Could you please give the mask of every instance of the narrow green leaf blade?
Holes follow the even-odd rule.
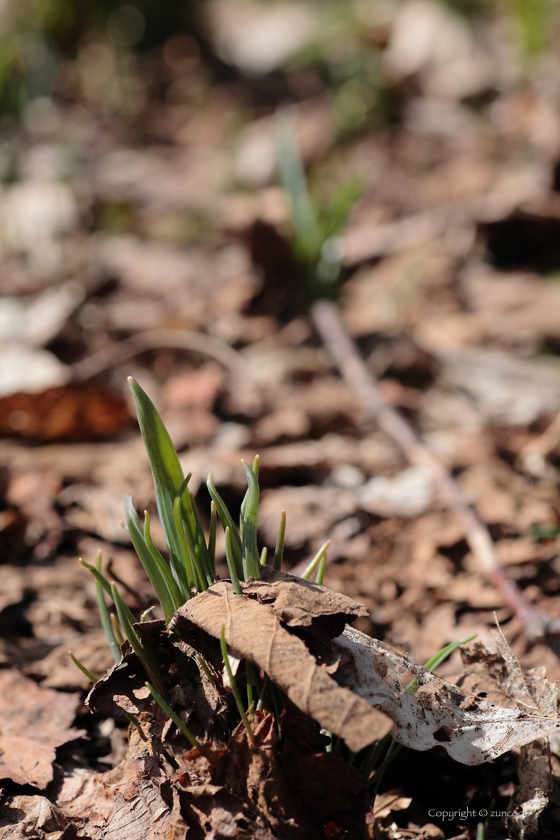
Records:
[[[157,661],[152,649],[143,644],[135,630],[130,619],[131,614],[119,593],[116,584],[112,583],[111,588],[119,620],[128,641],[132,649],[142,664],[151,681],[160,693],[164,695],[165,689],[158,668]]]
[[[231,533],[229,526],[225,528],[225,540],[226,560],[235,594],[242,594],[238,575],[235,562],[233,555]]]
[[[210,524],[208,542],[208,552],[211,563],[215,573],[215,555],[216,547],[217,525],[217,515],[215,502],[212,500],[211,505]]]
[[[248,482],[248,489],[241,508],[241,516],[240,527],[243,552],[243,568],[245,581],[250,577],[260,578],[259,563],[259,555],[257,541],[257,527],[259,500],[259,485],[254,472],[246,462],[242,461]]]
[[[91,682],[97,683],[98,679],[84,664],[74,655],[72,651],[68,651],[70,657],[74,663]]]
[[[178,456],[170,437],[152,401],[133,378],[129,377],[128,381],[134,397],[138,422],[147,452],[153,476],[158,510],[173,568],[181,559],[181,548],[175,527],[174,510],[174,500],[184,481],[183,473]]]
[[[110,650],[115,662],[119,663],[122,657],[119,643],[114,633],[113,626],[107,605],[105,599],[105,588],[100,581],[96,577],[96,596],[101,624],[107,640]],[[97,555],[96,566],[96,570],[101,576],[102,555],[100,550]],[[110,587],[107,580],[106,582],[110,593]]]
[[[205,588],[213,583],[215,578],[215,568],[208,551],[203,528],[200,519],[193,494],[190,491],[183,496],[183,507],[187,510],[189,515],[190,531],[192,541],[196,555],[198,564],[203,573],[203,578],[206,584]]]
[[[187,739],[193,747],[200,747],[200,746],[195,736],[187,726],[169,706],[156,689],[147,681],[146,685],[155,700],[162,709]]]
[[[216,507],[217,513],[224,529],[229,528],[231,537],[232,554],[234,561],[238,577],[243,577],[242,555],[243,551],[240,537],[232,517],[223,500],[217,491],[213,481],[212,474],[209,474],[207,481],[207,487],[211,497]]]
[[[283,555],[286,524],[286,512],[284,509],[281,513],[281,518],[275,551],[273,564],[273,568],[279,572],[281,569]]]
[[[223,625],[221,632],[220,643],[223,660],[228,676],[229,680],[239,712],[251,742],[254,742],[254,735],[245,710],[237,684],[235,677],[233,673],[229,659],[225,637],[225,625]]]
[[[183,581],[183,589],[186,589],[185,594],[188,600],[190,597],[190,591],[193,587],[197,587],[198,582],[196,574],[196,564],[193,563],[195,556],[189,532],[183,520],[183,511],[180,496],[177,496],[174,501],[174,518],[176,530],[178,536],[181,553],[181,574],[183,574],[183,569],[186,577],[186,587]]]
[[[144,527],[144,536],[148,548],[158,565],[167,583],[174,605],[176,611],[184,602],[184,598],[176,581],[169,567],[159,551],[155,546],[152,539],[150,529],[150,518],[148,512],[144,511],[145,520]]]
[[[306,569],[301,576],[304,580],[305,579],[309,580],[314,571],[315,571],[321,562],[323,557],[326,557],[326,553],[331,541],[327,540],[321,547],[315,556],[311,561]]]
[[[157,556],[153,555],[146,542],[144,531],[141,527],[131,494],[125,499],[124,508],[127,529],[137,554],[149,578],[160,601],[166,622],[169,622],[175,611],[181,605],[175,606],[176,602],[170,590],[167,578],[164,569],[169,572],[169,577],[173,577],[160,554],[161,564],[160,566]]]

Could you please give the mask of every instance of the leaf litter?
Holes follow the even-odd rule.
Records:
[[[310,726],[310,718],[342,737],[355,752],[390,733],[400,743],[421,751],[441,746],[456,760],[469,765],[485,762],[517,747],[531,751],[532,770],[526,772],[527,790],[535,779],[544,736],[560,731],[556,708],[556,687],[547,682],[541,669],[524,675],[503,636],[496,634],[498,652],[489,653],[479,641],[463,655],[471,670],[477,667],[484,683],[469,692],[436,676],[395,649],[348,626],[366,611],[352,599],[323,587],[264,566],[262,580],[249,579],[238,596],[229,581],[219,581],[178,609],[168,633],[162,620],[135,625],[143,640],[154,645],[163,673],[176,684],[168,692],[172,703],[206,739],[185,754],[184,743],[160,709],[152,705],[136,655],[129,653],[94,686],[87,701],[91,709],[105,714],[126,713],[139,715],[139,728],[131,727],[125,761],[107,773],[83,772],[66,775],[48,812],[27,810],[19,828],[33,824],[39,837],[54,820],[58,826],[86,827],[91,838],[181,838],[192,829],[200,837],[320,838],[327,823],[344,827],[345,836],[363,837],[369,805],[363,776],[338,756],[324,752],[319,727]],[[201,651],[215,670],[221,667],[215,644],[223,626],[231,652],[263,669],[291,700],[282,719],[283,738],[278,737],[273,715],[256,712],[253,718],[253,742],[241,723],[227,740],[228,703],[216,696],[204,674],[195,668],[192,680],[176,682],[171,665],[174,646],[194,658]],[[546,803],[546,791],[540,791],[519,805],[517,821],[521,837]],[[410,803],[396,795],[393,810],[385,799],[379,800],[376,820]],[[486,701],[489,680],[499,688],[495,695],[508,705]],[[52,742],[58,744],[81,734],[69,729]],[[15,797],[8,805],[12,816],[17,813],[21,801]],[[52,745],[51,750],[46,779],[52,778]],[[58,694],[47,689],[36,689],[46,697]],[[168,749],[171,744],[175,758],[170,766]],[[215,726],[222,715],[222,737]],[[298,789],[299,806],[290,792]]]
[[[167,43],[145,77],[156,79],[166,97],[132,118],[132,135],[148,141],[126,149],[120,125],[104,110],[107,90],[92,92],[99,74],[88,63],[98,48],[78,51],[79,72],[61,100],[80,102],[78,118],[54,98],[31,103],[25,116],[25,143],[6,141],[16,186],[41,201],[41,219],[60,219],[54,194],[62,188],[73,198],[70,221],[19,242],[3,235],[1,291],[23,304],[29,293],[76,283],[83,303],[60,317],[47,351],[65,378],[71,361],[115,349],[115,339],[148,328],[189,328],[236,344],[260,377],[259,399],[241,409],[228,375],[195,428],[184,406],[176,409],[187,461],[215,469],[230,496],[238,497],[237,463],[260,450],[271,521],[259,536],[275,532],[281,495],[294,497],[287,565],[299,563],[341,524],[356,529],[330,554],[326,582],[367,606],[355,626],[389,642],[384,661],[400,646],[421,662],[449,640],[486,629],[496,608],[503,623],[511,618],[501,596],[482,575],[439,499],[428,499],[417,520],[404,521],[399,505],[369,508],[350,487],[341,521],[331,474],[336,464],[355,464],[368,480],[397,478],[405,466],[384,434],[361,425],[357,410],[310,333],[297,337],[293,289],[280,268],[287,214],[273,177],[272,106],[252,103],[272,82],[265,76],[234,82],[244,98],[241,118],[230,87],[202,80],[197,36],[181,35]],[[324,74],[344,79],[344,54],[334,49],[314,81],[315,66],[278,73],[279,103],[286,98],[281,76],[301,101],[302,152],[318,180],[329,182],[340,166],[360,173],[366,190],[345,235],[347,265],[358,268],[341,301],[350,328],[386,389],[402,405],[461,482],[487,524],[512,577],[538,608],[558,613],[557,446],[545,452],[547,474],[527,482],[515,460],[547,427],[558,391],[554,366],[542,372],[539,355],[557,355],[556,281],[537,272],[556,268],[558,113],[553,75],[546,85],[521,72],[513,85],[502,76],[493,50],[452,13],[424,1],[381,13],[381,19],[360,18],[371,58],[397,82],[397,122],[379,130],[366,124],[336,149],[339,106],[365,97],[355,77],[340,88],[320,85]],[[149,504],[148,478],[137,449],[125,438],[129,414],[110,396],[129,372],[143,377],[157,393],[165,380],[200,373],[196,353],[155,348],[144,350],[130,369],[106,368],[92,397],[65,384],[50,393],[47,373],[36,370],[43,393],[3,397],[0,539],[6,561],[0,618],[2,667],[19,669],[58,688],[73,689],[84,682],[59,666],[66,651],[94,628],[92,590],[71,582],[87,595],[72,596],[65,554],[93,556],[101,538],[108,556],[122,551],[115,500],[132,489]],[[81,768],[64,780],[67,798],[23,794],[12,801],[12,835],[73,831],[62,816],[80,801],[83,834],[98,796],[97,834],[114,806],[103,775]],[[234,794],[209,774],[184,781],[198,804],[180,804],[198,834],[271,835],[242,804],[248,788],[237,778]],[[552,736],[550,759],[539,742],[518,749],[518,801],[534,822],[545,797],[557,805],[546,774],[560,775]],[[93,179],[75,162],[38,194],[31,174],[39,156],[68,153],[67,131],[92,151]],[[508,636],[521,662],[547,666],[555,679],[560,673],[552,645],[530,642],[515,617],[508,624]],[[348,653],[328,654],[334,639],[284,624],[336,683]],[[526,692],[518,709],[495,678],[482,687],[492,660],[479,652],[478,671],[457,680],[466,695],[469,677],[501,707],[535,718]],[[410,812],[382,818],[412,827],[391,830],[394,837],[420,831],[426,819],[413,810],[421,802],[428,808],[445,775],[431,754],[438,774],[428,794],[414,794]],[[450,39],[434,52],[409,50],[424,6],[433,34],[440,18]],[[460,795],[483,798],[501,787],[507,767],[499,759],[492,765],[490,786],[471,774]],[[256,190],[223,194],[228,159]],[[145,609],[146,586],[126,575],[131,607]],[[133,775],[146,800],[162,803],[144,776],[151,764],[146,760]],[[195,700],[172,689],[178,709],[202,708],[203,682]],[[280,388],[269,375],[273,355],[283,355],[286,372]],[[22,470],[38,477],[33,491],[14,494]],[[65,132],[33,125],[42,107]],[[479,85],[476,108],[451,84],[470,85]],[[113,693],[145,714],[143,699],[121,688]],[[157,822],[180,826],[175,798]],[[107,432],[119,442],[87,447],[67,441],[96,440]],[[403,672],[387,696],[387,709],[412,673]],[[313,523],[305,494],[325,497]],[[458,62],[474,62],[485,53],[475,72],[450,73]],[[124,833],[127,803],[144,808],[129,790],[121,802]],[[188,57],[188,72],[173,69],[172,55]],[[245,199],[246,208],[231,225],[225,217]],[[253,756],[242,731],[233,736],[241,751]],[[97,675],[106,665],[101,656],[88,660]],[[300,789],[309,778],[311,761],[297,779]],[[238,137],[229,128],[249,116]],[[402,769],[407,797],[414,779]],[[309,744],[309,755],[321,755],[322,746]],[[431,699],[430,681],[418,689]],[[380,99],[396,92],[392,81]],[[364,88],[373,97],[379,81]]]
[[[61,694],[51,689],[40,687],[33,681],[16,671],[4,670],[0,672],[0,713],[2,720],[0,736],[0,776],[22,785],[31,784],[40,789],[46,788],[53,778],[53,764],[57,747],[83,736],[84,732],[72,727],[80,700],[77,694]]]

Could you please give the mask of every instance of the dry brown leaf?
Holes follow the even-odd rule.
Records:
[[[441,744],[454,759],[466,764],[479,764],[554,731],[560,731],[560,721],[553,712],[554,687],[544,687],[542,675],[526,676],[522,694],[540,699],[521,710],[491,703],[444,681],[412,662],[400,652],[348,627],[332,644],[341,661],[335,673],[337,684],[317,662],[301,639],[291,634],[283,625],[309,629],[315,634],[314,620],[335,619],[335,624],[322,626],[323,638],[347,614],[359,615],[359,608],[349,599],[295,577],[267,569],[263,572],[267,579],[243,584],[243,595],[235,595],[231,583],[220,582],[187,603],[176,614],[172,627],[177,632],[194,624],[215,637],[219,637],[223,626],[227,643],[240,655],[261,667],[301,710],[313,717],[325,728],[341,736],[354,751],[376,741],[389,731],[387,718],[379,716],[379,709],[395,721],[393,736],[400,742],[419,751]],[[363,707],[353,702],[356,695],[368,701],[376,715],[368,717]],[[413,677],[419,682],[415,694],[407,694],[407,687]],[[347,689],[355,694],[349,699]]]
[[[391,813],[402,810],[406,810],[410,805],[413,799],[402,796],[402,789],[397,789],[385,792],[376,796],[373,809],[374,818],[381,819],[388,817]]]
[[[44,678],[41,684],[43,688],[70,690],[76,691],[91,688],[91,681],[75,666],[67,651],[71,650],[80,662],[88,662],[88,668],[95,674],[101,674],[111,667],[112,659],[107,643],[107,639],[103,630],[91,630],[88,634],[80,634],[76,632],[71,635],[65,636],[64,643],[52,649],[50,653],[42,659],[33,663],[25,669],[26,673],[35,677]]]
[[[343,631],[345,625],[359,617],[367,616],[368,610],[349,597],[291,574],[274,570],[268,566],[263,566],[260,571],[261,577],[260,581],[249,581],[244,588],[244,595],[256,598],[258,602],[269,605],[284,624],[289,627],[314,628],[320,623],[325,630],[330,633],[329,638],[333,638]]]
[[[546,737],[540,737],[521,747],[517,767],[518,783],[508,806],[509,815],[506,821],[507,827],[512,837],[524,838],[536,832],[540,815],[548,803],[552,785],[550,746]],[[495,679],[499,688],[516,708],[552,718],[557,717],[558,701],[558,687],[546,680],[546,669],[542,667],[524,671],[509,645],[499,624],[492,634],[498,656],[485,657],[489,663],[489,677]]]
[[[82,731],[70,728],[80,701],[76,694],[65,694],[41,687],[15,670],[0,671],[0,716],[2,723],[0,738],[0,778],[9,778],[19,784],[32,784],[43,790],[53,778],[52,762],[55,758],[57,747],[82,735]]]
[[[522,838],[529,835],[534,835],[538,827],[538,818],[547,805],[552,785],[550,751],[547,739],[541,738],[534,742],[522,747],[517,764],[518,784],[508,806],[509,815],[506,821],[507,827],[512,836]]]
[[[354,752],[387,735],[391,728],[391,721],[383,714],[335,682],[323,667],[319,666],[303,641],[283,628],[280,617],[272,606],[245,595],[236,595],[230,582],[219,582],[186,603],[176,614],[170,626],[171,630],[178,632],[190,621],[218,639],[224,626],[226,643],[238,654],[262,668],[296,706],[319,722],[324,728],[342,737]],[[324,602],[323,613],[332,614],[332,605],[346,602],[343,615],[348,613],[351,601],[324,588],[298,580],[276,573],[281,580],[302,592],[322,593]],[[257,581],[249,583],[251,596],[255,596],[260,587]],[[262,585],[262,592],[270,593],[270,584],[265,581]],[[317,604],[314,611],[319,614]]]
[[[44,838],[57,838],[63,835],[68,822],[67,816],[46,798],[42,796],[32,796],[25,795],[13,797],[9,803],[0,809],[0,837],[4,840],[23,840],[23,838],[33,838],[33,840],[44,840]]]
[[[56,797],[56,805],[68,819],[78,822],[87,822],[89,831],[93,833],[95,828],[101,828],[109,818],[112,811],[115,794],[114,788],[105,782],[104,775],[86,768],[74,768],[72,773],[66,775],[62,784],[62,788]]]
[[[321,487],[304,486],[300,487],[284,487],[263,491],[259,515],[264,534],[270,539],[274,540],[278,529],[279,509],[285,509],[290,526],[286,534],[286,547],[300,547],[310,540],[324,540],[336,523],[347,517],[355,514],[358,508],[358,502],[356,496],[352,491],[337,487]]]

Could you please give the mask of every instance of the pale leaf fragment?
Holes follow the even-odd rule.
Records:
[[[405,810],[410,806],[412,799],[402,795],[402,790],[397,789],[385,792],[378,795],[375,799],[373,807],[373,814],[376,819],[383,819],[387,817],[392,813],[398,811]]]
[[[521,747],[517,768],[518,776],[518,783],[508,808],[512,813],[507,819],[507,826],[511,836],[522,839],[537,832],[540,815],[548,804],[551,787],[551,759],[548,738],[541,737]],[[538,712],[543,715],[553,717],[557,715],[558,699],[557,683],[552,684],[546,678],[546,671],[544,667],[537,668],[524,672],[510,647],[499,624],[496,630],[492,631],[493,640],[505,666],[498,675],[498,683],[502,691],[515,701],[520,708]]]
[[[422,751],[441,744],[452,758],[464,764],[475,765],[491,760],[508,751],[560,730],[560,720],[556,715],[548,717],[542,713],[501,707],[478,698],[439,678],[412,662],[398,651],[349,627],[332,644],[353,660],[353,667],[338,670],[339,680],[344,675],[344,685],[383,711],[394,720],[393,738],[404,745]],[[418,687],[414,694],[405,692],[412,677],[417,679]]]
[[[499,625],[497,630],[492,630],[492,636],[498,653],[505,662],[505,673],[501,675],[498,681],[502,690],[520,706],[547,716],[556,715],[558,704],[558,691],[556,683],[550,683],[546,678],[546,672],[543,667],[534,669],[524,672],[509,645]]]

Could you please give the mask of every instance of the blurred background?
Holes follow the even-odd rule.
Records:
[[[273,550],[282,508],[287,511],[285,566],[297,569],[331,538],[326,583],[366,604],[370,615],[357,626],[425,661],[447,643],[491,627],[495,611],[525,667],[546,665],[552,680],[560,678],[559,659],[551,648],[530,638],[471,556],[461,525],[436,492],[430,475],[409,465],[389,437],[365,419],[310,325],[304,275],[312,260],[341,281],[335,290],[342,317],[390,404],[402,412],[454,476],[490,531],[502,565],[538,609],[559,617],[560,319],[560,9],[557,0],[327,0],[321,2],[257,0],[1,0],[0,13],[0,668],[16,668],[53,689],[84,689],[89,683],[67,658],[69,647],[95,674],[112,664],[97,616],[94,581],[75,559],[93,560],[99,548],[135,613],[145,610],[153,598],[121,524],[123,499],[132,492],[137,509],[155,511],[152,481],[125,382],[133,374],[162,412],[201,507],[210,505],[204,482],[209,471],[232,511],[238,509],[246,483],[239,459],[260,454],[262,495],[259,542]],[[438,765],[441,783],[411,762],[410,795],[429,778],[429,807],[471,804],[506,803],[514,785],[507,757],[475,777]],[[279,115],[300,153],[323,238],[306,240],[277,175]],[[165,548],[153,517],[153,539]]]
[[[209,469],[234,508],[242,496],[244,477],[238,461],[260,451],[263,491],[261,541],[273,544],[281,507],[288,509],[287,565],[297,565],[329,538],[333,539],[327,580],[372,607],[364,628],[408,646],[421,661],[456,635],[456,623],[484,623],[504,602],[473,566],[460,528],[443,508],[429,477],[409,467],[384,433],[366,425],[309,323],[302,279],[302,236],[277,174],[278,114],[288,123],[306,170],[310,195],[328,241],[321,260],[336,250],[340,312],[391,404],[400,409],[454,473],[490,528],[511,573],[537,602],[560,590],[554,558],[558,533],[556,426],[543,445],[541,437],[560,409],[560,198],[560,10],[555,0],[275,2],[271,0],[145,0],[127,3],[96,0],[4,0],[0,10],[0,365],[1,546],[12,575],[0,605],[27,635],[31,668],[60,642],[66,624],[79,633],[96,621],[76,554],[91,557],[99,545],[121,562],[133,598],[144,597],[121,521],[123,498],[132,491],[139,509],[153,505],[153,493],[126,386],[126,375],[133,374],[158,405],[201,498]],[[72,618],[33,577],[35,565],[59,573],[60,562],[73,569],[67,602],[80,601]],[[50,620],[41,623],[33,613],[43,599]],[[539,458],[525,456],[541,440]]]

